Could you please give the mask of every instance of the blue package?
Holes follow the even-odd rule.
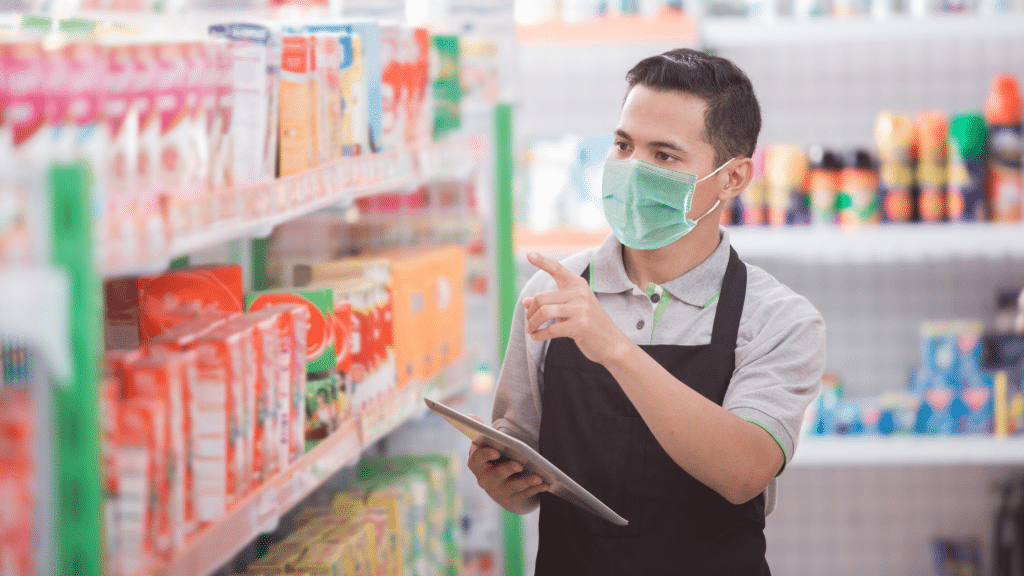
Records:
[[[983,375],[983,380],[980,385],[966,385],[960,389],[960,398],[965,408],[964,413],[958,416],[958,431],[965,434],[991,434],[994,429],[994,373],[988,372]]]

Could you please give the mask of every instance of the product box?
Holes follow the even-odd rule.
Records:
[[[342,148],[342,125],[343,117],[341,85],[340,81],[342,56],[339,43],[340,34],[324,33],[312,34],[314,49],[313,71],[316,115],[314,120],[315,144],[315,157],[318,165],[322,165],[341,156]]]
[[[432,333],[430,350],[427,376],[432,377],[463,356],[464,328],[465,294],[467,280],[466,271],[466,250],[460,246],[449,246],[428,251],[427,276],[432,280],[427,309],[427,318],[428,334]]]
[[[411,148],[429,143],[432,139],[434,120],[434,101],[430,75],[430,56],[431,44],[428,29],[420,27],[414,27],[406,31],[405,40],[408,44],[406,50],[411,59],[408,70],[408,88],[409,92],[407,129],[405,139],[406,146]]]
[[[278,472],[282,461],[287,462],[287,440],[280,442],[282,431],[277,428],[279,424],[279,413],[282,409],[277,406],[279,394],[283,394],[283,408],[286,409],[291,383],[292,343],[283,344],[280,340],[284,337],[294,340],[290,318],[283,311],[264,310],[239,317],[239,322],[251,324],[256,330],[257,355],[255,388],[252,396],[254,400],[253,413],[253,447],[252,486],[255,487]],[[284,459],[279,455],[279,451],[285,451]],[[285,435],[287,430],[285,419]]]
[[[118,466],[118,532],[122,573],[131,574],[136,573],[157,557],[161,542],[165,536],[161,533],[160,510],[168,501],[161,479],[165,473],[162,455],[166,453],[161,432],[165,427],[166,412],[162,403],[145,397],[121,402],[119,411]]]
[[[134,184],[137,197],[136,209],[140,215],[143,228],[141,243],[143,252],[148,255],[162,254],[169,241],[167,225],[165,214],[161,212],[161,200],[159,175],[161,154],[160,113],[157,102],[159,69],[157,58],[157,48],[155,44],[140,43],[130,45],[131,62],[133,67],[132,98],[137,107],[138,149]]]
[[[257,397],[265,383],[262,363],[264,359],[262,353],[260,327],[245,316],[241,315],[233,318],[227,322],[224,329],[237,333],[241,341],[242,351],[240,395],[236,397],[240,401],[235,405],[239,424],[241,476],[239,480],[239,498],[262,481],[265,453],[260,451],[259,473],[257,470],[256,455]]]
[[[118,515],[117,501],[118,487],[117,444],[118,436],[120,381],[105,368],[104,375],[99,387],[99,403],[101,431],[101,448],[104,497],[103,506],[105,561],[109,565],[113,565],[115,555],[120,546],[116,537],[117,533],[115,529]]]
[[[431,37],[431,79],[434,109],[433,128],[433,138],[438,141],[461,127],[461,102],[462,92],[460,80],[460,56],[459,37],[454,35],[436,35]]]
[[[351,415],[353,407],[352,394],[353,386],[351,377],[353,364],[353,310],[346,291],[345,284],[323,283],[309,288],[328,288],[332,290],[334,300],[331,318],[335,344],[336,361],[334,368],[338,379],[335,400],[338,417],[343,420]]]
[[[190,62],[187,56],[187,45],[179,42],[164,42],[156,45],[156,110],[159,133],[159,155],[155,160],[155,178],[161,208],[168,223],[168,233],[173,236],[188,234],[194,228],[183,208],[193,201],[197,159],[192,140],[192,107],[188,101],[189,92],[188,79]]]
[[[931,322],[921,325],[921,363],[922,369],[931,373],[949,375],[957,387],[966,379],[978,380],[982,371],[981,339],[984,328],[984,323],[969,321],[956,321],[952,322]]]
[[[313,37],[307,34],[286,34],[282,38],[282,58],[281,62],[279,130],[279,175],[283,177],[305,171],[317,165],[315,107],[316,95],[314,51]]]
[[[156,352],[127,365],[121,384],[122,397],[126,400],[138,400],[158,404],[162,417],[162,428],[155,430],[164,451],[156,457],[161,464],[162,476],[157,479],[161,499],[158,505],[159,538],[155,547],[159,554],[166,556],[183,547],[187,535],[186,504],[187,493],[186,480],[188,423],[186,419],[188,400],[186,390],[184,358],[176,354],[167,352]]]
[[[135,171],[138,161],[138,111],[132,97],[134,74],[130,49],[126,44],[107,41],[103,44],[103,56],[107,62],[104,77],[103,111],[100,117],[104,134],[101,138],[107,145],[103,162],[96,165],[101,179],[106,185],[105,230],[104,235],[107,252],[101,256],[114,266],[124,262],[138,261],[142,230],[139,219],[135,180]]]
[[[270,315],[277,318],[278,337],[277,341],[279,345],[277,366],[278,376],[272,411],[276,415],[273,427],[273,435],[278,445],[275,451],[277,459],[276,470],[283,470],[304,452],[306,369],[306,340],[309,321],[309,308],[304,305],[277,305],[263,308],[249,314],[254,315]]]
[[[232,88],[230,92],[231,102],[229,120],[224,127],[230,127],[231,186],[239,188],[275,179],[278,155],[280,83],[282,56],[282,39],[280,27],[271,23],[231,23],[211,26],[209,30],[212,37],[228,39],[231,65]],[[221,97],[226,99],[229,95],[222,91]]]
[[[313,290],[279,291],[246,294],[246,303],[248,311],[257,311],[270,306],[281,305],[303,305],[309,312],[309,321],[306,338],[306,372],[315,374],[331,372],[336,360],[333,329],[331,318],[333,312],[334,298],[332,291],[326,288]]]
[[[382,137],[381,92],[381,40],[379,24],[375,21],[340,21],[304,25],[304,30],[309,33],[319,33],[326,32],[339,34],[339,46],[341,54],[341,84],[343,107],[342,149],[345,156],[377,152],[381,150]]]
[[[242,479],[246,476],[244,468],[241,407],[243,397],[244,367],[244,343],[242,333],[224,325],[201,336],[194,348],[198,356],[198,378],[193,393],[194,494],[197,518],[201,525],[218,521],[242,492]]]
[[[317,376],[308,376],[306,386],[306,415],[305,446],[307,452],[340,427],[341,419],[338,413],[338,377],[332,373],[327,373]]]
[[[409,44],[405,39],[406,26],[392,22],[382,23],[380,24],[381,60],[382,131],[381,138],[382,149],[386,151],[404,149],[410,105],[409,80],[410,79],[408,58],[402,54]]]
[[[158,276],[114,279],[107,281],[105,288],[108,342],[117,347],[123,347],[130,339],[130,324],[137,321],[139,342],[147,342],[177,324],[196,317],[221,314],[231,315],[242,312],[242,291],[241,268],[235,265],[211,265],[175,269]]]
[[[34,463],[36,419],[29,386],[0,388],[0,469],[4,470],[4,513],[0,520],[0,558],[4,559],[4,569],[14,576],[33,576],[37,574],[36,567],[35,519],[37,515],[36,489],[38,484]]]

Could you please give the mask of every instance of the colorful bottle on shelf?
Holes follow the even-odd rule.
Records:
[[[841,157],[831,150],[815,145],[808,149],[809,169],[807,183],[807,187],[811,205],[811,220],[813,224],[833,224],[836,220],[836,204],[840,189],[840,176],[843,166]]]
[[[880,201],[878,187],[878,176],[872,156],[867,150],[860,149],[854,151],[851,161],[841,172],[840,181],[840,192],[837,203],[837,215],[840,226],[846,228],[852,228],[862,224],[872,224],[880,222]]]
[[[1021,220],[1024,197],[1024,182],[1022,178],[1022,110],[1021,97],[1016,78],[1010,74],[997,74],[992,81],[991,89],[985,104],[985,118],[989,125],[988,142],[988,203],[990,220],[997,222],[1017,222]]]
[[[765,163],[766,151],[764,146],[757,146],[752,158],[753,164],[753,177],[746,190],[741,193],[738,199],[738,205],[741,211],[741,217],[739,223],[748,225],[761,226],[766,223],[766,208],[767,182],[765,176]]]
[[[918,217],[923,222],[943,222],[947,216],[946,206],[948,125],[945,114],[940,111],[926,111],[917,114],[915,118],[915,131],[917,160],[916,175],[918,191]]]
[[[963,222],[984,221],[986,217],[986,175],[985,164],[986,142],[986,127],[984,118],[978,113],[953,115],[950,124],[948,152],[949,152],[949,168],[947,194],[947,208],[950,221]]]
[[[914,212],[913,184],[914,176],[912,153],[914,142],[914,128],[911,119],[905,114],[886,112],[881,112],[877,118],[874,131],[875,140],[879,151],[880,202],[882,219],[886,222],[908,222],[913,218]]]
[[[801,148],[792,145],[778,144],[767,147],[765,162],[765,174],[767,182],[767,205],[768,223],[772,226],[779,226],[810,223],[810,201],[803,185],[807,174],[807,156]]]

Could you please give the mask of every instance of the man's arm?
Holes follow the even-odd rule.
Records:
[[[589,359],[606,367],[616,379],[662,447],[681,468],[734,504],[746,502],[761,493],[782,468],[786,459],[781,448],[768,432],[715,404],[679,381],[621,332],[599,304],[585,280],[571,273],[557,262],[532,253],[529,261],[552,275],[557,284],[557,290],[523,300],[527,311],[527,331],[535,341],[559,337],[572,337],[580,349]]]

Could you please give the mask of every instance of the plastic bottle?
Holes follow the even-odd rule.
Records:
[[[948,128],[945,114],[940,111],[927,111],[918,113],[915,119],[915,130],[917,162],[916,176],[918,192],[918,217],[923,222],[943,222],[947,216],[946,203],[947,169],[948,151],[947,153]]]
[[[859,148],[852,153],[852,161],[841,171],[840,182],[840,192],[837,203],[838,219],[840,226],[844,228],[853,228],[863,224],[871,224],[878,223],[880,219],[878,184],[878,177],[873,159],[870,152]]]
[[[772,226],[810,224],[810,202],[806,191],[803,186],[807,173],[807,156],[800,147],[784,144],[768,146],[766,151],[765,174],[768,185],[768,223]]]
[[[992,81],[991,89],[985,104],[985,118],[989,125],[988,140],[988,203],[990,220],[997,222],[1019,222],[1022,217],[1022,203],[1024,199],[1024,183],[1022,179],[1022,110],[1021,97],[1015,77],[1009,74],[997,74]]]
[[[879,153],[880,202],[883,222],[907,222],[913,219],[915,206],[912,189],[914,177],[912,150],[914,143],[914,128],[911,119],[905,114],[886,112],[881,112],[876,119],[874,134]]]
[[[986,128],[984,118],[979,114],[970,113],[953,116],[950,123],[948,153],[949,151],[949,166],[947,194],[947,208],[950,221],[959,222],[973,222],[986,220],[986,180],[985,176]]]
[[[840,189],[840,177],[843,166],[842,158],[831,150],[815,145],[808,149],[809,170],[807,181],[807,188],[811,204],[811,223],[818,225],[836,223],[836,204]]]

